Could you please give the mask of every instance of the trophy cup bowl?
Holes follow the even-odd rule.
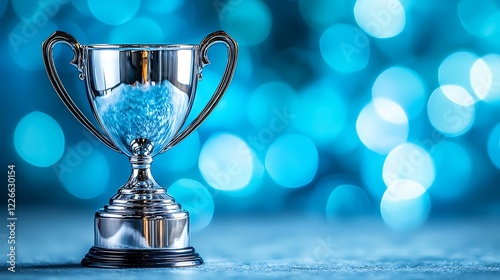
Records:
[[[224,94],[233,76],[237,57],[237,43],[223,31],[212,32],[197,45],[82,45],[72,36],[58,30],[43,42],[43,56],[45,67],[52,85],[64,104],[80,123],[109,148],[128,157],[132,167],[132,173],[129,179],[102,209],[97,210],[94,222],[94,244],[81,263],[86,266],[115,268],[124,267],[176,267],[198,265],[204,262],[190,244],[190,234],[189,213],[153,179],[150,169],[153,157],[176,145],[194,131],[212,111]],[[211,99],[197,117],[181,131],[194,101],[197,83],[201,76],[202,68],[209,64],[206,51],[215,43],[224,43],[228,50],[227,64],[220,83]],[[59,42],[71,46],[74,56],[71,62],[79,71],[79,78],[85,82],[88,98],[93,114],[102,130],[97,129],[80,110],[68,94],[57,73],[53,57],[53,48]]]

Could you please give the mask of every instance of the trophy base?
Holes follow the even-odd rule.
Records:
[[[106,249],[93,246],[82,260],[81,263],[84,266],[102,268],[141,268],[164,267],[180,267],[193,266],[203,264],[203,259],[195,251],[193,247],[191,247],[180,249]]]
[[[94,222],[94,245],[89,251],[81,262],[83,266],[108,268],[149,267],[181,267],[199,265],[203,263],[202,259],[190,244],[190,225],[189,214],[168,194],[166,190],[156,183],[151,175],[150,170],[151,157],[135,157],[131,159],[133,171],[129,181],[111,198],[109,203],[95,213]]]

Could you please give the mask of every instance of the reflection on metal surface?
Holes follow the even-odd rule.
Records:
[[[70,111],[89,131],[110,148],[129,157],[133,172],[129,179],[110,200],[109,204],[95,214],[94,246],[82,261],[84,265],[98,267],[141,267],[162,266],[169,267],[195,265],[204,262],[190,245],[190,234],[189,215],[152,177],[150,167],[154,156],[171,148],[191,134],[211,112],[223,96],[233,76],[237,54],[237,43],[221,30],[208,35],[199,45],[81,45],[69,34],[57,31],[43,43],[44,61],[49,78],[60,98]],[[180,132],[193,104],[198,79],[201,75],[201,69],[208,64],[207,51],[210,46],[222,42],[228,47],[228,63],[222,79],[213,96],[197,118]],[[88,97],[93,113],[104,133],[95,127],[83,114],[68,94],[58,76],[54,63],[52,49],[59,41],[73,48],[74,57],[71,63],[77,67],[86,85]]]

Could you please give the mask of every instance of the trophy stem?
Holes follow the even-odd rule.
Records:
[[[150,167],[153,160],[151,156],[134,156],[129,159],[132,167],[132,172],[126,184],[121,187],[121,190],[128,189],[135,193],[140,193],[145,190],[162,189],[164,190],[154,179],[151,173]]]
[[[179,204],[155,181],[151,174],[150,168],[152,160],[151,156],[135,156],[130,158],[132,173],[129,179],[110,200],[109,204],[98,210],[95,215],[94,232],[94,245],[82,261],[82,265],[94,267],[173,267],[198,265],[204,262],[190,245],[189,213],[183,210]]]
[[[152,161],[153,161],[152,157],[148,156],[144,157],[140,156],[134,156],[129,159],[132,166],[132,173],[127,184],[122,187],[127,188],[145,189],[152,188],[161,188],[156,182],[153,177],[150,169]]]

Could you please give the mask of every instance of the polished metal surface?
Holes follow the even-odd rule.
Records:
[[[154,263],[160,266],[178,266],[199,264],[203,262],[190,246],[189,214],[153,179],[150,168],[154,156],[166,151],[184,139],[202,123],[221,99],[233,76],[237,57],[237,43],[223,31],[212,32],[198,45],[82,45],[68,33],[57,31],[43,43],[43,57],[48,76],[58,95],[69,110],[89,131],[110,148],[129,157],[133,172],[129,179],[110,200],[109,204],[96,212],[94,246],[81,264],[106,267],[120,267],[120,260],[124,261],[122,267],[130,267],[130,259],[150,257],[149,249],[157,255]],[[201,70],[208,64],[207,51],[214,43],[223,43],[229,48],[227,65],[220,83],[211,99],[200,113],[184,130],[180,131],[190,111],[195,97],[197,82],[202,77]],[[79,77],[85,82],[88,98],[92,111],[102,130],[97,129],[78,108],[65,89],[57,73],[53,58],[53,46],[58,43],[65,43],[73,49],[74,57],[71,63],[76,66],[80,73]],[[148,259],[137,260],[137,266],[148,266]]]
[[[94,246],[103,248],[124,249],[178,249],[190,247],[189,213],[182,210],[181,206],[155,181],[150,172],[151,157],[139,158],[131,158],[133,171],[128,182],[110,199],[110,203],[96,212],[95,219]]]
[[[198,45],[186,46],[140,47],[83,46],[82,51],[84,58],[83,73],[90,101],[96,117],[113,144],[121,151],[128,156],[154,156],[162,151],[178,132],[185,121],[194,98],[200,66],[198,55]],[[140,143],[145,140],[150,147],[151,151],[141,148]]]
[[[160,214],[148,215],[141,217],[114,215],[101,210],[96,213],[95,222],[95,239],[94,246],[102,248],[117,249],[182,249],[190,246],[189,241],[189,215],[185,212],[180,212],[172,214],[158,215]]]

